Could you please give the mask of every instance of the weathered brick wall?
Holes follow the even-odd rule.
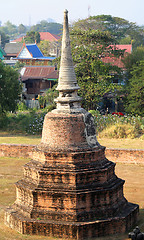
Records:
[[[33,151],[35,149],[35,145],[30,145],[14,144],[0,144],[0,157],[4,156],[5,157],[24,157],[28,158],[30,157],[31,159]]]
[[[113,149],[107,148],[106,151],[106,156],[110,161],[124,163],[125,163],[144,164],[144,150],[132,149]],[[30,145],[12,144],[0,144],[0,156],[13,157],[22,157],[31,158],[32,156],[32,154],[35,148],[35,145]]]
[[[144,150],[134,149],[106,149],[106,157],[110,160],[117,163],[119,162],[122,163],[127,163],[140,164],[144,164]]]

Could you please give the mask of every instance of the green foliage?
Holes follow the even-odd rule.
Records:
[[[104,115],[106,116],[100,114],[99,111],[91,110],[90,112],[94,117],[96,128],[97,134],[102,137],[125,138],[132,138],[141,136],[142,139],[144,132],[144,118],[139,116],[136,116],[138,117],[128,115],[123,117],[124,116],[119,116],[108,114],[110,115]],[[34,135],[41,134],[42,132],[43,123],[46,113],[54,109],[54,105],[48,105],[45,109],[37,111],[32,110],[30,111],[26,111],[22,112],[22,111],[17,112],[17,114],[11,113],[10,113],[6,116],[5,117],[0,119],[0,129],[11,133],[17,133],[30,134]]]
[[[11,67],[0,62],[0,114],[7,113],[5,112],[11,111],[15,111],[17,105],[17,101],[19,98],[21,91],[21,85],[18,80],[19,75],[18,72]]]
[[[41,22],[37,24],[33,26],[32,26],[30,30],[32,31],[45,32],[50,32],[50,33],[58,35],[62,33],[62,24],[53,22],[48,22],[45,20],[41,20],[43,21],[39,21]]]
[[[107,128],[100,133],[99,136],[103,138],[103,137],[106,138],[133,138],[138,137],[139,133],[134,127],[129,124],[115,124],[117,125],[113,125]]]
[[[21,24],[18,26],[18,30],[19,34],[26,33],[27,29],[26,28],[23,24]]]
[[[39,103],[41,107],[44,107],[45,101],[45,97],[40,95],[39,94],[38,99]]]
[[[1,41],[1,45],[4,49],[5,44],[9,42],[9,37],[1,28],[0,26],[0,29]]]
[[[25,39],[25,42],[28,43],[35,43],[35,40],[38,44],[40,41],[40,36],[39,32],[35,31],[29,31],[31,32],[27,32]]]
[[[14,66],[14,69],[18,71],[23,67],[25,66],[25,64],[19,61],[18,60]]]
[[[18,112],[19,111],[23,111],[27,110],[27,106],[26,106],[25,102],[19,102],[17,105]]]
[[[127,101],[126,110],[128,113],[135,114],[142,116],[144,116],[144,60],[142,61],[140,61],[139,64],[133,66],[133,70],[131,72],[132,77],[133,78],[129,79],[127,89]]]
[[[144,45],[144,31],[143,27],[140,27],[138,26],[134,23],[122,18],[116,17],[114,17],[110,15],[96,15],[98,16],[93,16],[86,19],[80,20],[73,24],[73,28],[79,28],[86,31],[90,29],[99,30],[104,32],[107,31],[114,37],[116,43],[119,44],[130,44],[132,40],[133,42],[133,46],[134,48],[141,45]]]
[[[17,31],[17,26],[13,24],[9,21],[8,21],[3,25],[5,26],[1,27],[6,34],[14,35]]]
[[[84,108],[89,109],[96,109],[97,106],[104,94],[108,93],[109,91],[113,92],[117,89],[121,88],[120,86],[113,84],[113,80],[117,74],[118,79],[121,77],[121,69],[115,66],[108,64],[104,64],[102,61],[102,57],[106,55],[106,56],[110,56],[113,54],[119,57],[119,51],[113,51],[109,45],[113,42],[113,38],[107,32],[103,32],[94,30],[83,31],[79,29],[76,29],[71,32],[71,36],[72,53],[75,66],[75,70],[79,86],[81,88],[79,92],[80,95],[83,99],[83,104]]]
[[[129,79],[132,75],[131,74],[132,69],[134,65],[138,65],[142,59],[143,61],[144,59],[144,47],[140,46],[141,47],[138,47],[132,51],[132,53],[127,55],[124,59],[123,61],[127,70],[128,77]]]
[[[56,88],[57,84],[55,84],[52,88],[47,90],[46,93],[45,98],[47,105],[55,105],[54,98],[55,100],[58,96],[58,91],[56,91]]]
[[[134,138],[144,134],[144,118],[140,116],[136,116],[138,117],[128,115],[122,116],[112,115],[110,114],[106,115],[102,115],[97,111],[91,110],[90,112],[93,116],[95,121],[96,129],[97,132],[100,137],[117,138]]]
[[[38,46],[40,50],[43,54],[45,56],[49,56],[50,42],[45,40],[41,41],[38,45]]]

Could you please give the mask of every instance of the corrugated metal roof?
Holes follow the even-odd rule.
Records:
[[[17,55],[21,49],[23,45],[23,43],[6,43],[4,50],[5,50],[6,54],[10,54]]]
[[[59,72],[56,70],[52,72],[45,78],[52,79],[58,79],[59,75]]]
[[[56,71],[54,66],[27,66],[25,67],[21,70],[21,74],[22,80],[31,79],[37,79],[48,78],[49,75],[51,76],[49,78],[58,78],[57,69]],[[49,74],[51,74],[52,72],[52,75]]]
[[[39,58],[43,57],[43,54],[42,53],[36,44],[26,44],[26,46],[29,52],[32,54],[33,58]]]

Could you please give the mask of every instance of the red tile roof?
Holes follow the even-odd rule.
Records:
[[[120,56],[119,58],[113,57],[106,57],[102,58],[102,61],[105,63],[110,63],[111,65],[116,66],[120,68],[123,68],[124,70],[125,67],[123,62],[122,61],[123,57]],[[125,50],[125,53],[129,53],[129,55],[132,51],[132,45],[130,44],[128,45],[111,45],[112,48],[118,50]]]
[[[16,39],[11,41],[11,43],[22,42],[22,39],[23,41],[25,36],[21,37],[20,37]]]
[[[58,78],[58,71],[54,69],[56,68],[53,66],[27,66],[23,68],[21,72],[22,81],[26,80],[27,79],[37,79],[48,78],[50,79],[55,78],[53,79],[57,78]],[[53,75],[50,75],[51,74]]]
[[[50,32],[39,32],[40,34],[40,39],[43,40],[52,41],[50,42],[54,41],[58,41],[61,37],[57,35],[49,33]]]
[[[42,40],[46,40],[51,42],[54,41],[58,41],[61,37],[57,35],[49,33],[50,32],[39,32],[40,34],[40,39]],[[26,35],[25,36],[18,38],[12,41],[11,42],[11,43],[18,42],[22,42],[22,39],[23,41]]]
[[[128,45],[124,44],[126,45],[109,45],[113,48],[111,49],[121,50],[125,50],[125,52],[130,53],[132,52],[132,44],[126,44]]]
[[[121,56],[120,58],[112,57],[104,57],[103,59],[102,57],[102,61],[105,63],[108,63],[114,66],[116,66],[120,68],[124,68],[124,65],[122,61],[121,60]]]

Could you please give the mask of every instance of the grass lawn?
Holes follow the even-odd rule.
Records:
[[[0,132],[0,144],[4,143],[13,144],[30,144],[35,145],[39,144],[41,140],[41,136],[39,135],[40,136],[31,135],[25,136],[20,134],[14,135],[12,135],[6,132]]]
[[[98,140],[100,144],[107,147],[108,148],[116,148],[133,149],[144,149],[144,140],[140,139],[141,138],[131,139],[115,139],[99,138],[98,136]],[[4,143],[13,144],[30,144],[35,145],[39,144],[41,140],[41,136],[33,135],[28,135],[26,136],[18,134],[16,135],[10,135],[10,134],[6,132],[1,132],[0,130],[0,144]]]
[[[22,167],[25,163],[29,161],[29,159],[19,158],[10,158],[2,157],[0,160],[0,167],[1,165],[0,172],[0,240],[53,240],[57,238],[50,238],[42,236],[34,236],[22,235],[18,233],[10,228],[4,225],[4,210],[15,201],[15,190],[14,183],[18,180],[22,178],[23,172]],[[120,177],[126,181],[124,187],[124,194],[128,201],[139,204],[140,208],[140,217],[138,225],[143,233],[144,231],[144,175],[144,166],[132,165],[120,164],[116,164],[116,174]],[[101,238],[95,238],[101,240],[128,240],[128,233],[123,235],[117,235],[109,237]]]
[[[131,149],[144,149],[144,140],[143,140],[139,138],[132,139],[126,138],[128,139],[123,138],[119,139],[112,139],[102,138],[98,138],[99,143],[102,145],[107,147],[108,148],[116,148]]]

